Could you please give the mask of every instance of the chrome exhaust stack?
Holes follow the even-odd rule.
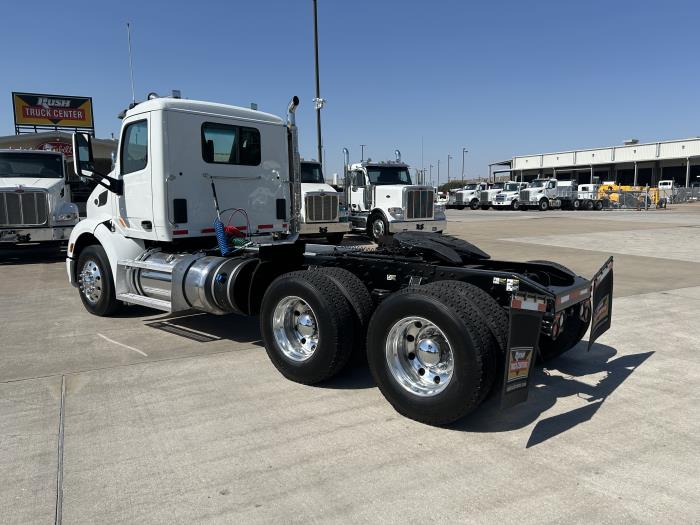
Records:
[[[401,161],[401,154],[400,150],[396,149],[395,148],[394,154],[395,152],[395,159],[397,163],[400,163]]]
[[[350,178],[350,152],[347,148],[343,148],[343,187],[345,195],[345,209],[350,217],[350,193],[351,189]]]
[[[292,235],[297,234],[300,229],[300,213],[302,196],[300,178],[300,158],[298,146],[298,132],[295,121],[295,113],[299,103],[299,98],[295,95],[291,100],[288,106],[287,126],[288,134],[289,166],[289,180],[291,188],[291,207],[290,230]]]

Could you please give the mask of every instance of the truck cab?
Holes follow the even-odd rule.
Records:
[[[519,204],[520,190],[527,188],[527,183],[519,182],[511,182],[513,181],[505,183],[501,191],[499,191],[491,201],[491,205],[496,209],[502,209],[509,208],[517,211]]]
[[[442,232],[446,229],[446,218],[444,212],[444,206],[435,204],[435,190],[432,186],[413,185],[408,165],[402,162],[397,149],[396,161],[373,162],[369,160],[358,163],[349,164],[346,152],[347,190],[349,217],[353,230],[364,231],[375,241],[385,235],[406,231]]]
[[[529,184],[529,187],[521,191],[519,205],[520,209],[536,208],[543,212],[552,208],[561,208],[574,200],[577,187],[575,181],[565,180],[558,180],[554,178],[533,179]]]
[[[493,204],[495,197],[503,190],[505,186],[505,182],[496,182],[491,184],[489,188],[480,192],[479,197],[479,202],[481,209],[486,210],[490,208]]]
[[[340,204],[341,194],[325,181],[321,163],[314,160],[301,160],[301,220],[299,232],[301,236],[325,236],[330,244],[340,244],[344,236],[350,229],[346,208]]]
[[[62,243],[68,240],[72,228],[79,221],[78,208],[71,200],[70,188],[67,179],[63,154],[58,152],[31,150],[0,150],[0,244],[14,244],[28,242],[51,243]]]
[[[485,182],[481,182],[479,183],[472,183],[465,185],[462,189],[456,190],[453,194],[452,202],[448,204],[447,208],[463,209],[468,206],[472,209],[477,209],[479,206],[480,192],[489,189],[489,184]]]

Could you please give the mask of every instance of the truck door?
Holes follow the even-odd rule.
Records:
[[[352,211],[367,211],[366,200],[366,192],[371,190],[366,180],[365,174],[362,171],[358,170],[350,173],[351,185],[351,190],[350,194],[351,208]]]
[[[149,113],[132,116],[123,126],[119,154],[119,175],[122,179],[124,184],[124,193],[118,198],[118,207],[119,225],[127,236],[132,236],[140,238],[155,238],[155,232],[153,226],[153,216],[151,179],[152,161],[149,157],[150,131]]]

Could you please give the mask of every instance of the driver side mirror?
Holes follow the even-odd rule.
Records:
[[[78,177],[91,179],[94,175],[94,159],[91,140],[91,134],[81,132],[79,133],[74,133],[72,138],[74,171]]]

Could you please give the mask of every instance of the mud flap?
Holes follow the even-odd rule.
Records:
[[[503,386],[501,394],[501,408],[508,408],[527,401],[536,355],[539,350],[538,345],[541,330],[542,318],[546,309],[546,301],[544,297],[538,296],[515,294],[511,301],[508,343],[506,353]]]
[[[592,310],[591,329],[588,344],[588,350],[589,352],[596,339],[610,328],[611,323],[613,296],[613,257],[610,257],[592,279],[593,288],[592,299]]]

